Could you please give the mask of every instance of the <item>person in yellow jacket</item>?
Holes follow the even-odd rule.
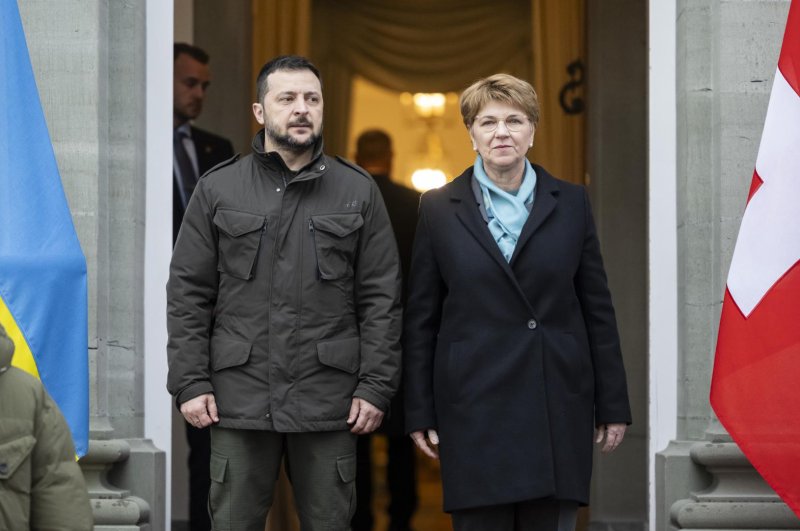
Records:
[[[0,325],[0,529],[18,531],[39,530],[87,531],[93,528],[92,511],[82,473],[75,459],[75,452],[69,429],[60,411],[39,380],[10,364],[15,346]]]

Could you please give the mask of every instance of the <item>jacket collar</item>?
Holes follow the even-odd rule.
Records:
[[[264,141],[265,130],[262,129],[255,134],[251,145],[254,157],[260,166],[271,171],[276,171],[284,175],[289,174],[295,174],[300,180],[304,180],[316,177],[325,171],[329,165],[324,161],[322,137],[317,141],[313,148],[313,154],[310,162],[298,171],[294,172],[288,168],[280,155],[276,151],[268,152],[265,151],[265,139]]]

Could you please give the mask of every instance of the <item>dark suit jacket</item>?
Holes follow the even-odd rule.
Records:
[[[191,131],[192,140],[194,143],[198,161],[199,176],[203,175],[209,170],[218,164],[230,158],[234,155],[233,147],[230,141],[225,138],[196,127],[192,126]],[[173,245],[176,239],[184,214],[184,209],[180,200],[180,196],[173,178]]]
[[[407,295],[407,283],[410,266],[413,242],[416,229],[420,194],[414,190],[395,183],[386,175],[373,175],[380,190],[387,209],[397,243],[403,277],[403,298],[404,302]],[[401,388],[392,400],[389,413],[380,427],[380,431],[391,436],[404,436],[404,417],[403,410],[404,394]]]
[[[471,186],[472,168],[444,187],[423,194],[413,254],[404,335],[404,367],[407,431],[436,428],[439,434],[445,511],[549,497],[588,503],[594,426],[601,423],[630,422],[627,388],[615,318],[586,189],[556,179],[539,166],[534,166],[538,179],[532,212],[523,228],[510,264],[505,260],[481,216]]]

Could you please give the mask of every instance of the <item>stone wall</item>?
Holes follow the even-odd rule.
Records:
[[[149,526],[148,522],[163,522],[164,500],[164,454],[143,439],[143,312],[145,149],[145,10],[143,2],[116,0],[20,0],[19,5],[37,83],[65,191],[88,267],[90,390],[90,447],[84,468],[98,523],[128,525],[119,529],[161,529],[160,525]],[[119,503],[107,503],[100,500],[119,499]],[[112,474],[117,481],[104,484]]]

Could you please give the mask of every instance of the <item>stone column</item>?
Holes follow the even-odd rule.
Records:
[[[679,0],[677,16],[678,230],[679,268],[679,367],[678,440],[656,456],[657,529],[693,528],[697,529],[800,528],[800,523],[758,476],[715,419],[708,398],[720,309],[728,270],[754,167],[789,5],[789,0]]]
[[[144,2],[91,0],[20,0],[19,4],[37,83],[64,187],[88,267],[91,418],[89,454],[82,461],[98,523],[109,526],[102,529],[161,529],[164,511],[164,454],[143,439],[143,309],[144,179],[145,149]],[[117,503],[102,501],[117,498]]]

